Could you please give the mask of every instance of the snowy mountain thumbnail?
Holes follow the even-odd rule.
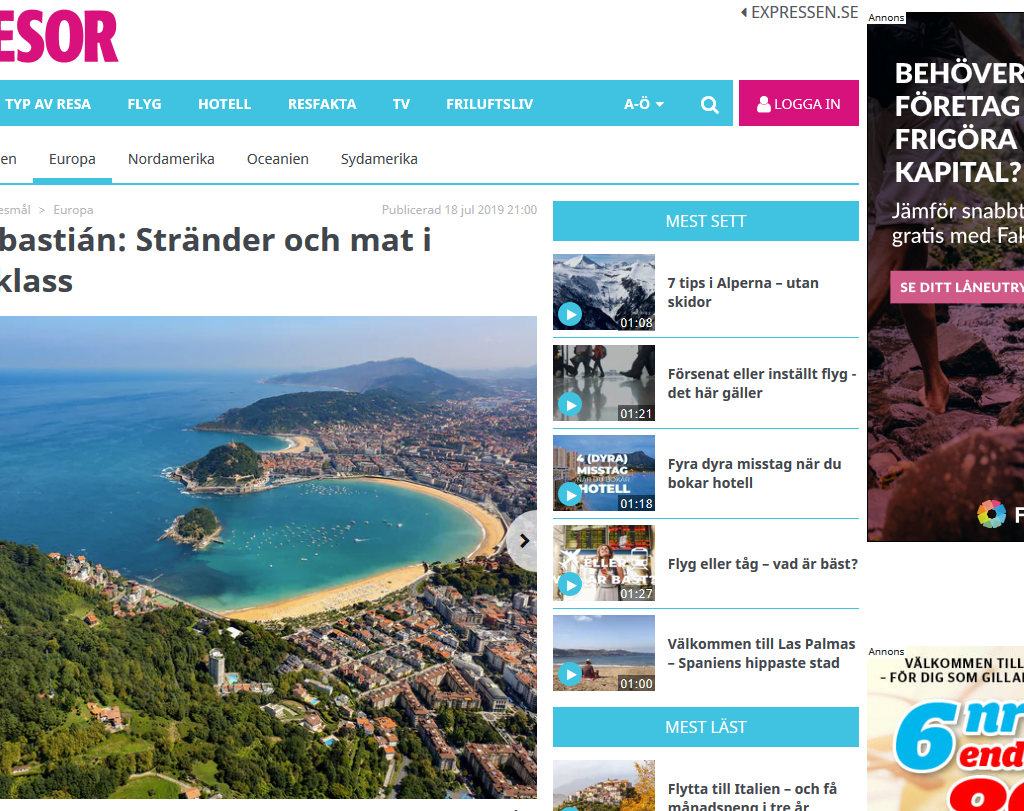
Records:
[[[559,330],[616,330],[620,328],[620,320],[626,318],[645,318],[654,316],[655,260],[654,255],[621,259],[613,255],[603,262],[581,254],[566,260],[555,259],[553,263],[553,326]],[[573,327],[567,327],[558,320],[557,313],[560,306],[569,300],[580,306],[583,318]]]

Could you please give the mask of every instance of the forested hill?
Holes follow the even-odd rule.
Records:
[[[220,524],[213,511],[206,507],[200,506],[187,511],[178,521],[177,530],[180,537],[195,540],[200,540],[214,534],[220,528]]]
[[[655,468],[655,460],[641,450],[632,452],[627,455],[627,465],[631,470],[638,471],[653,471]]]
[[[406,394],[416,399],[429,401],[447,399],[463,400],[488,394],[490,390],[483,382],[462,378],[421,363],[412,358],[395,358],[384,361],[373,361],[345,367],[309,372],[293,373],[272,378],[266,382],[273,384],[298,385],[313,387],[329,387],[352,392],[369,392],[373,390],[387,389]]]
[[[0,541],[0,797],[106,798],[127,782],[128,775],[153,769],[182,780],[198,774],[226,796],[281,798],[375,797],[387,767],[381,754],[361,736],[346,735],[328,749],[297,723],[284,724],[263,712],[259,706],[287,693],[301,675],[276,676],[274,671],[293,645],[256,626],[234,622],[243,632],[236,641],[214,622],[203,634],[194,630],[199,616],[183,606],[130,617],[113,617],[109,602],[88,585],[65,578],[59,566],[36,549]],[[219,698],[205,663],[211,646],[225,653],[227,669],[253,681],[272,682],[278,694],[272,697],[242,694]],[[110,732],[90,714],[85,702],[118,707],[128,724],[124,731]],[[100,620],[93,628],[81,620],[88,611]],[[12,777],[13,767],[29,766],[28,775]],[[324,706],[325,721],[331,721],[332,707]]]
[[[359,425],[384,421],[400,416],[413,416],[425,411],[425,405],[399,393],[383,390],[375,390],[364,394],[334,391],[299,392],[262,399],[248,406],[228,410],[214,421],[203,423],[197,426],[200,430],[230,430],[257,434],[296,433],[320,425],[332,423]]]
[[[197,485],[208,487],[243,484],[255,481],[263,474],[263,464],[258,453],[243,442],[230,442],[226,445],[219,445],[200,459],[196,459],[181,467],[182,472],[187,474]]]

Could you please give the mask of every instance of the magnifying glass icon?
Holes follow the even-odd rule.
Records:
[[[701,106],[702,110],[712,112],[719,114],[716,104],[715,98],[711,96],[704,96],[701,101]]]

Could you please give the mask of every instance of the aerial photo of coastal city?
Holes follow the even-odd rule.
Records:
[[[0,539],[0,798],[528,799],[537,797],[537,579],[508,556],[503,535],[516,516],[537,509],[537,319],[508,317],[292,317],[36,318],[0,320],[0,340],[26,349],[0,369],[0,487],[5,494]]]

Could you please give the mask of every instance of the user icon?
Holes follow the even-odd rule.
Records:
[[[770,113],[772,109],[767,96],[761,96],[759,103],[757,106],[757,113]]]

